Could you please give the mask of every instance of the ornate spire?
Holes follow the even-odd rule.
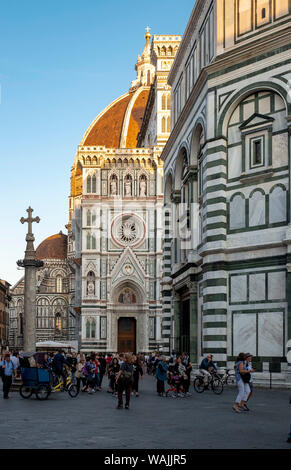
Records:
[[[142,54],[138,56],[137,62],[135,68],[137,72],[137,76],[136,80],[132,81],[131,90],[134,90],[140,86],[149,86],[153,83],[155,70],[155,66],[151,62],[151,41],[150,43],[151,38],[150,27],[147,27],[145,35],[146,43],[143,49]]]

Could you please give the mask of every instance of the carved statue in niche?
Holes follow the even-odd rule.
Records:
[[[140,197],[145,197],[146,195],[147,187],[146,189],[147,183],[146,185],[146,180],[145,178],[141,178],[140,181]]]
[[[130,177],[127,177],[125,181],[125,196],[132,196],[132,182]]]
[[[117,195],[117,180],[115,176],[113,176],[110,183],[110,194],[114,196]]]
[[[88,274],[87,279],[87,295],[90,296],[94,296],[95,294],[95,276],[93,272],[91,270]]]

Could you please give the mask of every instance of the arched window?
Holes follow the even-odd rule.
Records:
[[[93,319],[91,323],[91,338],[95,338],[96,336],[96,321]]]
[[[37,328],[48,328],[52,326],[53,325],[49,325],[49,303],[47,299],[43,298],[42,298],[38,300],[37,305],[37,313],[36,311],[37,317]]]
[[[91,226],[91,211],[89,210],[87,210],[87,226]]]
[[[24,334],[23,333],[23,313],[20,313],[19,317],[20,327],[19,326],[20,335]]]
[[[62,291],[62,276],[60,275],[59,274],[56,278],[56,289],[57,293],[61,293]]]
[[[89,249],[91,248],[91,236],[89,232],[88,232],[86,236],[86,248]]]
[[[170,94],[168,94],[167,97],[167,105],[166,109],[169,110],[170,110]]]
[[[92,226],[95,226],[96,224],[96,214],[94,210],[92,213]]]
[[[93,175],[92,180],[92,193],[96,193],[96,175]]]
[[[164,93],[162,96],[162,110],[166,110],[166,105],[167,97]]]
[[[167,117],[167,132],[170,133],[170,117],[171,116]]]
[[[56,313],[55,318],[55,328],[57,331],[61,331],[62,329],[62,322],[61,315],[60,313]]]
[[[96,249],[96,237],[93,233],[92,238],[92,249]]]
[[[164,117],[162,117],[162,133],[165,133],[166,131],[166,118]]]
[[[90,322],[88,319],[86,322],[86,338],[89,339],[90,337]]]
[[[87,193],[91,193],[92,191],[92,181],[91,176],[87,176]]]

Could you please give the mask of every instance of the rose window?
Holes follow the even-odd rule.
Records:
[[[137,234],[136,226],[135,222],[127,221],[126,220],[119,228],[118,233],[120,240],[121,240],[126,243],[130,243],[136,240]]]
[[[126,246],[133,246],[139,243],[144,236],[144,225],[141,219],[134,215],[124,215],[119,217],[113,222],[112,229],[112,236],[114,240],[119,244]]]

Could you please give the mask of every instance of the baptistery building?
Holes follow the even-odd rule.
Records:
[[[136,65],[137,78],[132,81],[130,89],[104,109],[89,126],[78,147],[71,172],[71,187],[68,232],[68,258],[74,268],[75,284],[75,306],[79,311],[79,344],[82,351],[133,352],[145,352],[162,347],[162,297],[161,293],[162,255],[163,165],[160,156],[170,133],[170,87],[167,82],[167,77],[182,38],[176,35],[156,35],[152,37],[148,30],[145,36],[146,42],[142,53],[138,58]]]
[[[279,373],[288,370],[286,356],[291,335],[290,200],[290,133],[291,111],[290,103],[291,55],[290,43],[291,9],[289,0],[197,0],[168,78],[172,90],[171,109],[171,133],[161,156],[164,163],[165,231],[163,284],[164,344],[170,348],[190,350],[192,361],[197,362],[204,354],[211,353],[220,364],[232,366],[237,354],[243,351],[253,353],[257,371],[275,371]]]

